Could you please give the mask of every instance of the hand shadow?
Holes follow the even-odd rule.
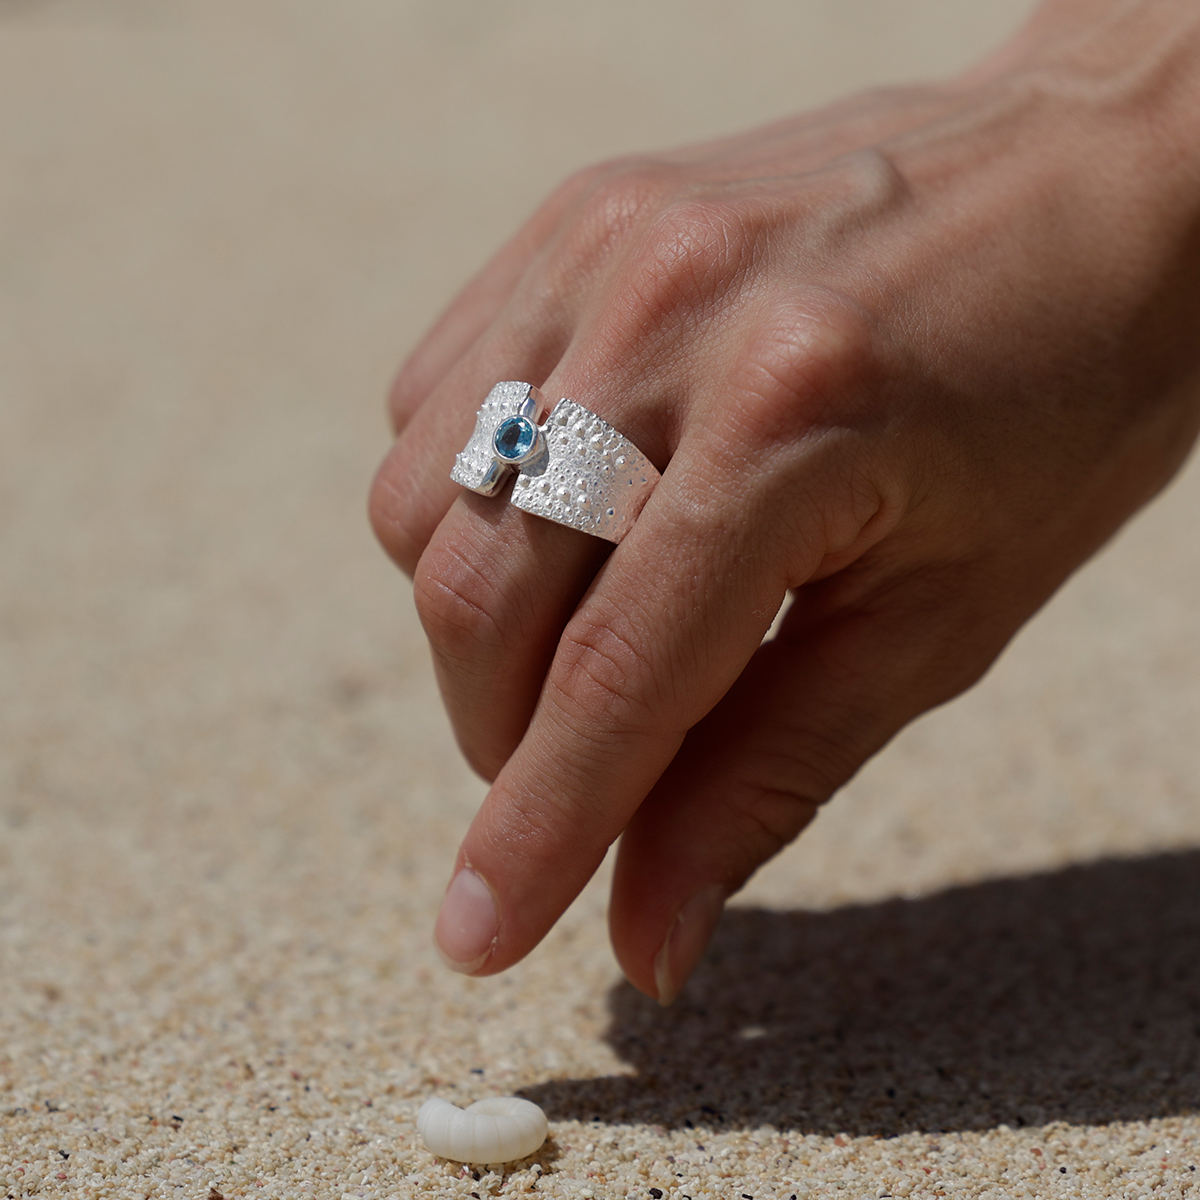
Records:
[[[606,1038],[634,1074],[553,1082],[525,1091],[554,1118],[722,1129],[762,1126],[822,1134],[883,1135],[1049,1123],[1090,1124],[1182,1114],[1200,1109],[1200,850],[1072,867],[1055,873],[958,887],[932,896],[808,913],[733,908],[725,914],[706,958],[677,1004],[665,1011],[623,982],[610,992],[611,1024]]]

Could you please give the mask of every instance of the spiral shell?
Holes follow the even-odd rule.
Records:
[[[432,1098],[424,1103],[417,1116],[417,1128],[427,1148],[434,1154],[460,1162],[481,1164],[507,1162],[527,1156],[539,1148],[547,1137],[548,1127],[544,1111],[531,1101],[514,1097],[495,1097],[477,1101],[464,1110],[441,1098]]]

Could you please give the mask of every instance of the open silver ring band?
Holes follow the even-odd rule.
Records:
[[[498,383],[492,388],[478,412],[474,432],[456,461],[450,477],[458,484],[487,497],[497,493],[511,474],[517,475],[509,501],[527,512],[614,542],[620,542],[629,531],[661,475],[629,440],[598,416],[570,399],[562,398],[539,425],[544,406],[541,392],[530,384],[512,381]]]

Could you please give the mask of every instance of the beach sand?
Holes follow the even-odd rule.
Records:
[[[460,979],[438,962],[429,934],[456,845],[485,789],[462,763],[439,704],[407,584],[372,541],[364,495],[389,440],[382,406],[391,371],[443,304],[559,179],[597,158],[725,133],[867,86],[952,72],[1016,27],[1026,3],[876,0],[562,3],[470,0],[2,0],[0,36],[0,1198],[467,1197],[728,1198],[1196,1195],[1200,1150],[1200,562],[1195,536],[1200,477],[1193,464],[1032,622],[977,689],[904,732],[732,904],[694,981],[666,1011],[623,984],[606,941],[604,871],[529,959],[496,979]],[[419,1145],[413,1119],[422,1100],[518,1093],[546,1108],[552,1136],[533,1158],[490,1173],[436,1160]]]

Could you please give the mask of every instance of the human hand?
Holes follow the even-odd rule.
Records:
[[[1200,92],[1200,52],[1186,4],[1118,6],[1081,22],[1070,2],[1048,8],[1023,37],[977,70],[945,85],[884,91],[698,148],[604,165],[571,178],[454,303],[400,371],[391,399],[397,441],[375,480],[371,514],[381,542],[413,581],[447,707],[467,759],[493,784],[463,843],[436,931],[443,954],[460,970],[485,975],[512,965],[541,939],[623,833],[613,886],[610,927],[619,962],[634,985],[668,1003],[696,964],[727,896],[804,827],[819,806],[908,720],[970,686],[1057,585],[1173,474],[1195,436],[1200,355],[1200,164],[1186,114]],[[629,536],[617,548],[461,490],[448,477],[483,395],[502,378],[538,383],[550,404],[567,395],[604,417],[645,452],[664,475]],[[762,641],[787,594],[796,598],[774,639]]]

